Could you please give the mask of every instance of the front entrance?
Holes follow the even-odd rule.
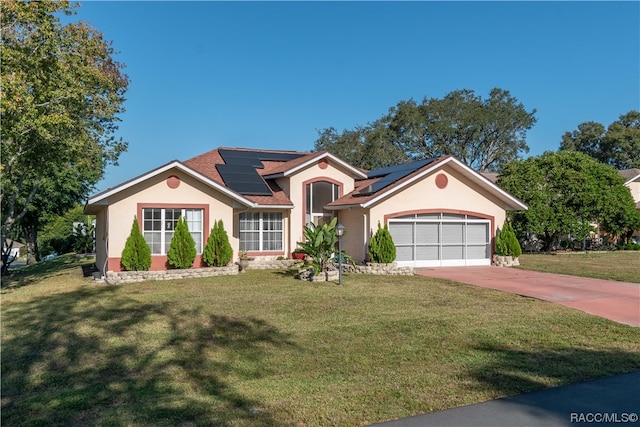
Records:
[[[490,229],[491,221],[487,219],[463,214],[435,213],[411,215],[389,219],[389,229],[396,247],[396,262],[402,266],[425,267],[452,266],[491,265],[491,240]]]

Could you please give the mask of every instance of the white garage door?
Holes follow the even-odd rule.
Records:
[[[435,214],[419,214],[396,218],[389,220],[389,229],[396,246],[396,261],[400,265],[408,265],[417,267],[440,266],[490,265],[491,261],[490,232],[490,220],[467,215],[437,213]]]

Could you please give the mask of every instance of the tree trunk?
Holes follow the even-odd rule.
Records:
[[[37,241],[37,226],[35,225],[23,226],[23,232],[26,240],[27,256],[26,265],[34,264],[40,260]]]

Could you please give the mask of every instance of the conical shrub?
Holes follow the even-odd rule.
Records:
[[[125,246],[121,254],[121,263],[125,270],[130,271],[145,271],[149,269],[151,265],[151,252],[140,230],[137,219],[134,215],[134,217],[132,228],[129,236],[126,241]]]
[[[188,227],[184,218],[180,217],[174,231],[174,235],[171,241],[168,256],[168,261],[171,266],[182,269],[186,269],[191,267],[196,257],[197,252],[194,239],[189,232]]]
[[[369,256],[372,262],[377,263],[390,263],[394,261],[396,257],[396,248],[391,235],[386,224],[382,228],[378,222],[378,231],[371,237],[369,244]]]
[[[229,242],[228,234],[224,228],[223,221],[221,220],[217,220],[212,228],[206,245],[203,251],[203,260],[206,265],[220,267],[228,265],[233,257],[233,250]]]

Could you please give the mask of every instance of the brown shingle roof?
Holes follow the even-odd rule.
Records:
[[[619,170],[619,174],[621,175],[625,178],[625,182],[636,177],[640,175],[640,168],[633,168],[631,169]]]
[[[273,175],[283,173],[300,165],[318,156],[324,152],[318,152],[316,153],[300,153],[305,155],[295,159],[285,162],[262,162],[265,164],[265,168],[263,170],[259,170],[260,175]]]
[[[283,172],[302,163],[318,153],[312,153],[278,150],[263,150],[220,147],[192,158],[183,162],[187,166],[191,168],[210,179],[222,185],[227,186],[217,169],[215,165],[226,164],[219,151],[219,149],[271,153],[288,153],[301,154],[301,157],[286,162],[270,161],[262,161],[264,169],[256,169],[260,176]],[[272,193],[271,195],[242,195],[247,199],[255,203],[263,205],[273,205],[294,206],[291,201],[277,184],[272,180],[267,179],[265,181]]]

